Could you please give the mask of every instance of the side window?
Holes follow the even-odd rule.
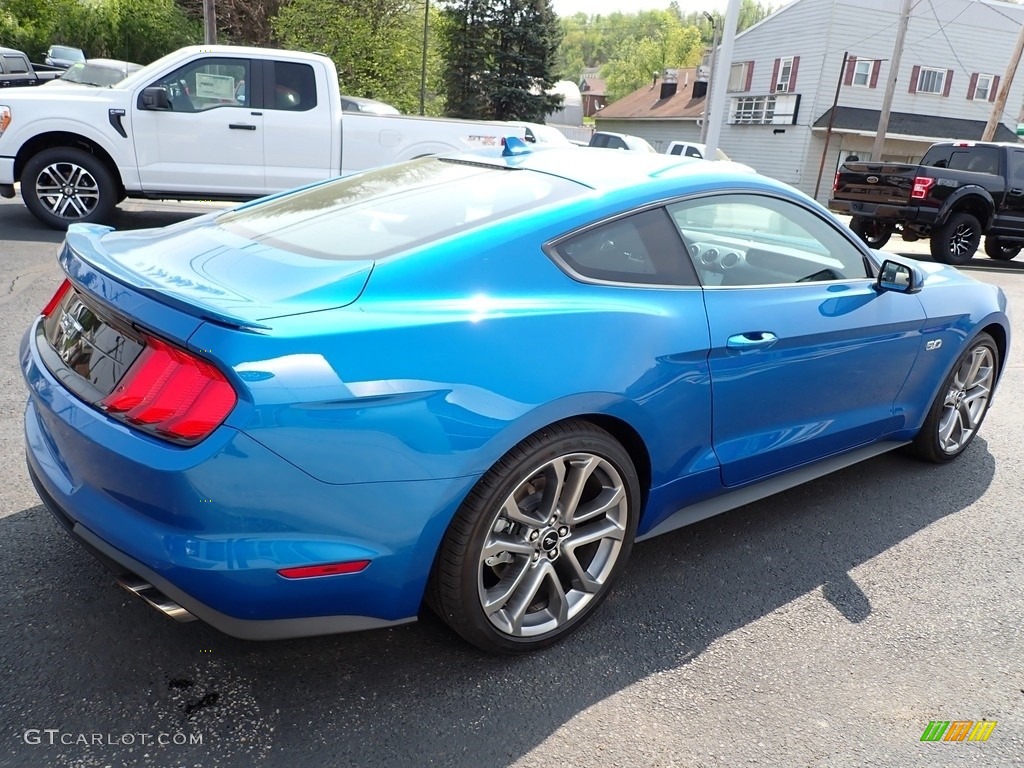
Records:
[[[698,158],[702,158],[700,151],[696,147],[690,146],[686,148],[686,156]]]
[[[1010,174],[1009,174],[1011,185],[1017,187],[1024,187],[1024,151],[1018,150],[1013,150],[1010,154]]]
[[[695,276],[684,254],[682,244],[664,210],[659,208],[628,216],[587,230],[558,244],[553,250],[558,260],[579,276],[602,281],[648,285],[696,285]]]
[[[769,196],[750,194],[729,194],[701,198],[670,205],[668,210],[684,241],[691,260],[703,284],[709,286],[738,286],[771,285],[866,278],[868,273],[861,251],[844,235],[816,213],[795,203]]]
[[[676,144],[671,147],[669,154],[674,155],[682,155],[684,150],[684,146],[680,144]]]
[[[311,65],[306,64],[276,61],[273,66],[274,72],[274,85],[272,98],[266,106],[273,109],[292,111],[307,111],[313,109],[317,106],[317,97],[315,73]]]
[[[20,56],[4,56],[3,68],[0,71],[5,71],[10,74],[28,74],[29,71],[27,61]]]
[[[949,162],[948,168],[974,172],[998,174],[998,150],[994,147],[970,147],[960,151],[954,151]]]
[[[164,86],[167,90],[171,110],[177,112],[198,112],[220,107],[247,107],[250,103],[250,96],[246,84],[249,80],[250,60],[230,58],[205,58],[188,64],[154,82],[154,86]]]

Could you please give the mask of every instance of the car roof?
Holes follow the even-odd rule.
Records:
[[[533,150],[519,155],[500,156],[496,150],[452,156],[452,159],[490,163],[511,168],[522,168],[561,177],[598,190],[616,189],[626,186],[658,185],[670,179],[750,181],[751,177],[781,189],[787,189],[784,185],[753,173],[749,167],[726,161],[707,161],[679,156],[651,153],[625,152],[621,150],[590,147],[585,148],[584,153],[602,153],[598,155],[581,154],[581,148],[571,147]]]

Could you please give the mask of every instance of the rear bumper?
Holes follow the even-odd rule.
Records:
[[[71,395],[40,362],[31,328],[21,343],[21,366],[31,394],[24,414],[28,469],[44,503],[65,527],[117,574],[150,584],[194,616],[231,635],[248,639],[271,639],[368,629],[415,619],[439,542],[460,500],[475,479],[333,485],[316,480],[245,435],[225,426],[191,449],[167,444],[124,426]],[[281,568],[368,559],[371,565],[359,573],[289,580],[278,573]]]
[[[881,219],[891,223],[907,222],[924,225],[931,225],[935,223],[937,217],[938,209],[882,203],[874,203],[859,201],[842,200],[833,198],[828,200],[828,208],[835,212],[859,218]]]

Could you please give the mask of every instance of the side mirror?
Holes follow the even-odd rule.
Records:
[[[142,93],[142,105],[143,109],[162,110],[170,109],[170,104],[166,87],[160,86],[152,86],[144,89]]]
[[[876,282],[876,288],[879,292],[890,291],[905,293],[915,293],[921,290],[921,275],[909,265],[886,259],[882,264]]]

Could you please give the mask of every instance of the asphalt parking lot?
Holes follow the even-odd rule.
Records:
[[[1024,359],[1024,256],[1005,264],[980,256],[965,270],[1008,291],[1017,341],[980,439],[953,465],[938,467],[891,454],[639,546],[623,578],[595,620],[567,641],[541,654],[513,659],[482,657],[435,621],[372,633],[260,644],[233,640],[199,623],[177,625],[117,588],[101,566],[69,539],[39,503],[25,472],[20,424],[25,394],[16,360],[19,338],[60,281],[54,256],[60,235],[38,224],[18,201],[0,201],[0,579],[4,585],[0,605],[0,766],[473,766],[939,766],[1024,764],[1024,464],[1019,453],[1024,433]],[[116,224],[128,228],[166,225],[208,209],[198,205],[127,203]],[[929,721],[997,720],[988,742],[923,743],[919,740]],[[892,241],[888,250],[917,257],[928,252],[925,246]]]

